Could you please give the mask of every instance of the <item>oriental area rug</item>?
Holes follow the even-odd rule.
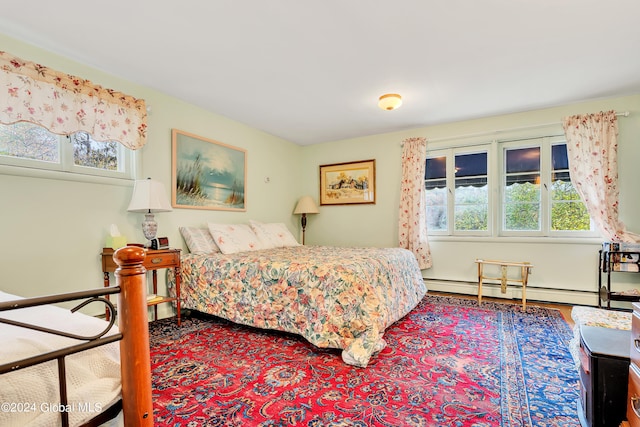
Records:
[[[475,426],[577,426],[578,373],[568,348],[572,330],[557,310],[529,306],[524,314],[519,305],[485,302],[479,307],[477,301],[427,295],[413,311],[390,327],[384,335],[388,346],[374,357],[367,368],[348,366],[342,360],[339,351],[318,349],[299,336],[241,326],[213,317],[193,314],[185,318],[180,328],[172,318],[150,323],[153,400],[155,425],[186,426],[269,426],[359,426]]]

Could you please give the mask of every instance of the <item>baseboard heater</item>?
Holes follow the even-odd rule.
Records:
[[[527,285],[527,300],[531,301],[561,303],[576,305],[580,305],[597,306],[599,295],[597,291],[574,290],[559,288],[551,288]],[[433,291],[462,294],[467,295],[477,295],[478,282],[473,282],[457,280],[445,279],[423,278],[428,289]],[[483,296],[508,299],[521,299],[521,288],[517,286],[512,286],[507,289],[507,293],[503,294],[500,292],[501,284],[483,282]]]

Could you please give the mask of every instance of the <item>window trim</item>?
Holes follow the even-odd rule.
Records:
[[[451,226],[452,235],[463,236],[491,236],[493,229],[492,219],[494,210],[492,192],[493,185],[492,172],[492,155],[491,144],[477,144],[470,147],[457,147],[452,149],[452,153],[451,160],[453,169],[451,187],[454,192],[449,194],[452,198],[451,208],[453,220]],[[456,155],[462,155],[479,153],[486,152],[487,156],[487,230],[455,230],[455,159]]]
[[[427,158],[446,157],[446,184],[447,206],[447,230],[428,230],[428,235],[451,236],[471,236],[488,237],[492,236],[494,226],[493,222],[494,200],[492,189],[493,175],[493,152],[491,143],[475,144],[467,146],[459,146],[427,151]],[[455,159],[456,155],[462,155],[479,153],[482,152],[487,152],[487,185],[488,189],[487,200],[488,205],[487,212],[487,230],[455,230]]]
[[[85,175],[57,170],[52,170],[20,166],[0,164],[0,175],[16,176],[55,180],[59,180],[97,184],[112,185],[131,187],[135,179],[109,177],[93,175]]]
[[[499,159],[500,169],[495,172],[499,175],[499,197],[498,201],[500,209],[500,213],[498,216],[498,235],[508,237],[540,237],[549,236],[545,232],[548,214],[545,200],[544,189],[547,184],[547,177],[544,170],[547,169],[545,166],[546,151],[543,145],[542,138],[528,138],[512,141],[504,141],[499,143],[499,148],[496,153]],[[536,148],[540,147],[540,170],[539,168],[540,180],[539,188],[540,194],[540,213],[541,217],[539,222],[540,226],[540,230],[506,230],[505,200],[506,198],[505,194],[506,164],[506,156],[505,154],[508,149],[519,149]]]

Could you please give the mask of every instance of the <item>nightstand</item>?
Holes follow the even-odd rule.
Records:
[[[152,272],[153,290],[153,294],[157,294],[157,270],[167,268],[173,268],[175,272],[176,284],[176,297],[162,296],[148,302],[147,304],[154,307],[154,320],[157,320],[157,305],[175,301],[176,305],[177,321],[179,327],[181,323],[180,311],[180,287],[181,283],[180,270],[181,266],[180,255],[181,249],[162,249],[156,250],[150,249],[146,249],[146,256],[143,265],[147,270]],[[104,287],[110,286],[110,282],[109,273],[113,273],[118,268],[113,259],[114,250],[110,248],[103,248],[102,255],[102,269],[104,276]],[[109,313],[107,309],[107,320],[109,320]]]

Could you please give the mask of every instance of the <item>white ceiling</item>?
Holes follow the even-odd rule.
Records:
[[[309,0],[113,0],[97,3],[84,0],[23,0],[4,3],[0,15],[0,32],[142,85],[147,86],[274,135],[304,145],[554,106],[585,100],[640,93],[640,1],[636,0]],[[390,92],[401,93],[405,104],[398,110],[384,111],[377,107],[378,96]]]

